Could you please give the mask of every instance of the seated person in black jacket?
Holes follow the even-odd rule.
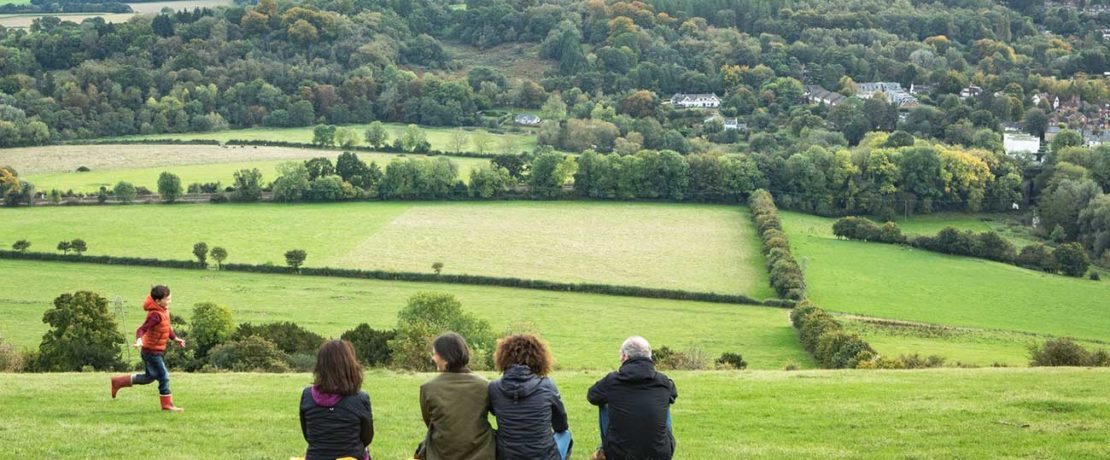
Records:
[[[669,409],[678,396],[673,381],[663,374],[655,371],[650,345],[643,337],[635,336],[629,338],[622,344],[620,352],[622,365],[619,370],[611,373],[593,385],[588,392],[589,403],[600,407],[602,450],[607,460],[669,460],[674,456],[675,440],[671,431]]]
[[[300,405],[300,422],[303,435],[308,444],[305,460],[332,459],[348,457],[370,460],[368,448],[374,436],[371,407],[368,394],[360,390],[363,377],[363,372],[350,342],[339,340],[331,340],[320,346],[314,373],[314,385],[303,390]]]
[[[533,334],[512,335],[499,341],[495,353],[496,368],[503,372],[502,378],[491,382],[488,389],[491,409],[497,420],[497,460],[562,460],[568,458],[570,448],[567,443],[557,443],[556,439],[569,437],[567,415],[556,385],[547,376],[551,371],[553,361],[545,343]]]

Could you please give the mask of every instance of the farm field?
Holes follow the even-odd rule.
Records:
[[[1110,399],[1104,389],[1110,382],[1110,369],[1059,368],[1055,369],[952,369],[916,371],[827,371],[669,372],[680,394],[672,410],[677,441],[676,459],[745,458],[1103,458],[1110,456]],[[305,447],[297,420],[297,402],[302,388],[312,382],[309,374],[174,374],[173,383],[175,402],[187,410],[179,415],[159,413],[153,387],[123,389],[115,402],[108,395],[108,373],[80,374],[0,374],[0,406],[5,408],[5,429],[0,431],[0,444],[18,458],[86,457],[239,458],[285,458],[302,455]],[[363,384],[372,401],[376,432],[370,451],[374,458],[397,459],[408,457],[424,433],[418,405],[418,386],[433,375],[370,371]],[[595,409],[584,399],[588,387],[603,375],[603,371],[555,373],[576,441],[574,458],[584,458],[598,443]],[[173,434],[160,437],[158,443],[135,442],[155,432]]]
[[[52,251],[57,241],[83,238],[89,245],[89,254],[190,259],[192,245],[199,241],[228,249],[228,262],[284,264],[284,251],[304,248],[308,255],[305,265],[429,272],[434,261],[445,263],[444,272],[577,282],[588,282],[744,294],[760,299],[772,297],[759,245],[746,208],[736,206],[600,202],[509,202],[360,202],[317,204],[142,205],[99,207],[43,207],[6,210],[0,225],[0,247],[9,247],[17,239],[27,239],[35,245],[31,250]]]
[[[55,16],[64,21],[79,23],[88,18],[101,17],[107,22],[125,22],[138,14],[157,14],[164,8],[170,8],[175,10],[192,10],[196,8],[208,8],[212,9],[222,6],[230,6],[234,3],[230,0],[181,0],[177,1],[147,2],[143,3],[126,3],[133,9],[135,13],[67,13],[45,14],[8,14],[0,15],[0,26],[8,28],[29,28],[36,18],[47,16]],[[0,4],[29,4],[30,0],[0,0]]]
[[[64,145],[5,149],[0,149],[0,164],[12,166],[27,180],[35,184],[37,189],[44,192],[53,189],[88,193],[98,191],[101,186],[112,187],[121,180],[156,191],[157,176],[163,171],[170,171],[180,176],[184,185],[219,181],[226,185],[231,184],[234,172],[244,168],[257,168],[262,171],[264,182],[270,182],[277,178],[277,166],[286,161],[323,157],[331,159],[333,164],[341,151],[278,147],[189,145]],[[356,152],[365,163],[376,162],[383,169],[394,157],[428,158],[423,155],[408,155]],[[458,166],[460,179],[469,180],[470,170],[489,161],[477,158],[452,157],[449,159]],[[92,171],[81,173],[75,172],[79,166],[89,167]]]
[[[969,230],[977,232],[994,231],[1014,244],[1018,249],[1037,242],[1035,237],[1031,233],[1033,229],[1021,226],[1016,215],[999,213],[995,214],[987,213],[978,214],[956,213],[938,213],[927,215],[918,215],[896,221],[903,234],[910,235],[934,235],[945,227],[952,227],[961,230]]]
[[[152,135],[139,135],[116,137],[110,139],[127,140],[174,139],[184,140],[208,139],[226,142],[233,139],[284,142],[309,143],[313,140],[313,126],[293,128],[252,128],[199,133],[179,133]],[[512,152],[531,151],[536,147],[536,136],[523,134],[489,134],[490,141],[487,152],[498,153],[503,151],[507,137],[513,145]],[[433,150],[454,151],[452,136],[456,128],[422,127]],[[407,125],[399,123],[385,123],[384,125],[389,135],[388,143],[400,137]],[[367,128],[366,123],[356,125],[341,125],[356,129],[360,134]],[[475,151],[471,137],[462,151]],[[482,128],[466,132],[470,136],[477,132],[486,132]]]
[[[800,263],[806,267],[808,292],[811,299],[829,310],[873,317],[977,328],[1071,337],[1090,340],[1110,340],[1110,283],[1052,275],[985,260],[946,255],[901,246],[838,240],[830,233],[833,219],[783,212],[783,224]],[[929,349],[920,349],[921,354],[931,354]]]
[[[458,297],[466,311],[489,321],[494,331],[535,330],[550,343],[560,369],[604,369],[610,366],[624,337],[643,334],[656,345],[679,350],[699,347],[711,361],[725,351],[740,353],[753,369],[780,369],[790,361],[807,368],[813,364],[798,343],[788,318],[788,310],[777,308],[650,299],[453,284],[394,282],[286,275],[276,275],[70,263],[0,260],[0,276],[10,285],[24,288],[0,292],[0,335],[5,342],[36,349],[47,328],[41,316],[59,294],[81,290],[94,290],[112,302],[120,298],[126,310],[120,327],[129,338],[144,318],[140,304],[152,284],[167,284],[174,292],[173,314],[191,318],[194,303],[213,301],[233,309],[235,323],[290,321],[327,337],[336,337],[364,322],[379,330],[396,327],[396,315],[414,293],[431,291],[450,293]]]

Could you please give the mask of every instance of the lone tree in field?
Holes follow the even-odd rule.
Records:
[[[63,251],[63,253],[67,255],[68,251],[72,249],[72,243],[69,241],[60,241],[57,246],[57,250]]]
[[[1067,243],[1055,249],[1053,255],[1061,270],[1066,276],[1081,277],[1087,272],[1090,264],[1089,258],[1081,245],[1077,243]]]
[[[207,267],[208,245],[204,242],[199,242],[194,244],[192,252],[197,259],[200,264]]]
[[[286,252],[284,255],[288,266],[295,272],[299,272],[299,268],[304,262],[307,256],[306,251],[299,249],[295,249]]]
[[[432,268],[435,274],[437,275],[441,274],[442,268],[443,270],[444,264],[441,262],[436,261],[438,262],[436,262],[432,264]]]
[[[179,198],[183,196],[183,190],[180,178],[172,173],[166,172],[162,172],[159,177],[157,186],[159,194],[166,203],[173,203]]]
[[[19,252],[25,252],[31,245],[30,241],[24,240],[17,240],[12,246],[12,250]]]
[[[312,143],[319,146],[334,146],[337,127],[332,125],[317,125],[313,131],[313,139]]]
[[[467,133],[460,127],[455,130],[452,134],[451,141],[454,152],[461,153],[463,149],[467,145],[469,141],[469,137]]]
[[[225,248],[219,247],[213,247],[210,252],[211,257],[217,262],[217,268],[222,270],[222,263],[227,257],[227,252]]]
[[[34,366],[36,370],[47,371],[79,371],[86,365],[98,370],[107,370],[120,368],[124,365],[120,360],[121,345],[126,341],[119,331],[116,320],[109,311],[107,299],[92,292],[82,291],[73,294],[63,294],[54,300],[54,308],[47,310],[43,316],[43,322],[50,326],[50,330],[45,334],[39,347],[39,355]]]
[[[80,255],[87,251],[87,246],[86,242],[82,239],[73,239],[70,243],[72,249]]]
[[[389,135],[384,126],[380,121],[373,121],[368,127],[365,132],[365,139],[367,143],[375,148],[378,148],[387,143]]]

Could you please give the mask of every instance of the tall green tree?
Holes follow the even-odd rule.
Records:
[[[72,294],[66,293],[54,299],[53,308],[47,310],[43,315],[43,322],[49,326],[49,330],[44,334],[39,349],[39,356],[34,368],[44,371],[79,371],[86,366],[99,370],[116,370],[124,367],[120,357],[121,347],[126,341],[118,329],[118,324],[108,308],[108,300],[95,293],[87,291],[79,291]]]
[[[159,177],[157,183],[158,192],[164,202],[173,203],[182,196],[184,192],[182,186],[180,178],[178,176],[168,172],[162,172]]]

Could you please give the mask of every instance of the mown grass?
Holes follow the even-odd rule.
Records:
[[[725,351],[740,353],[753,369],[779,369],[792,360],[807,368],[812,363],[799,346],[785,309],[554,292],[452,284],[395,282],[172,269],[0,260],[0,277],[8,285],[22,288],[0,291],[0,338],[26,348],[36,348],[47,328],[42,322],[43,311],[52,306],[52,299],[63,293],[91,289],[111,301],[124,302],[121,329],[129,338],[144,318],[140,304],[152,284],[166,284],[174,291],[172,313],[190,319],[194,303],[212,301],[233,309],[236,322],[290,321],[331,338],[364,322],[379,330],[396,327],[396,314],[414,293],[430,291],[451,293],[460,299],[466,311],[490,322],[495,331],[528,330],[538,332],[550,343],[560,369],[604,369],[615,358],[621,341],[629,335],[643,335],[657,345],[679,350],[700,347],[711,361]]]
[[[989,329],[996,329],[1095,340],[1110,340],[1110,283],[1046,274],[996,262],[941,254],[900,246],[852,241],[838,240],[831,234],[832,219],[793,213],[782,213],[783,223],[801,264],[805,267],[809,295],[817,303],[830,310],[875,317]],[[921,349],[922,354],[932,353],[927,349]]]
[[[680,394],[672,410],[677,441],[676,459],[741,458],[1105,458],[1110,455],[1110,399],[1104,389],[1110,382],[1110,369],[953,369],[920,371],[670,372]],[[114,402],[108,394],[108,374],[0,374],[0,406],[5,409],[0,442],[14,458],[94,457],[99,458],[286,458],[303,455],[305,446],[296,416],[299,394],[312,378],[306,374],[173,374],[174,401],[187,410],[177,415],[159,412],[154,387],[125,388]],[[370,371],[364,383],[372,402],[376,432],[371,448],[374,459],[408,459],[424,431],[418,404],[418,386],[433,375]],[[598,443],[595,409],[585,401],[586,391],[604,372],[558,372],[554,376],[569,414],[569,423],[576,440],[574,458],[585,458]]]
[[[126,140],[170,139],[190,140],[197,139],[210,139],[222,142],[235,139],[244,140],[275,141],[303,143],[312,143],[314,126],[292,128],[252,128],[200,133],[178,133],[151,135],[139,135],[115,137],[109,139]],[[487,153],[502,153],[506,138],[512,139],[513,153],[524,151],[532,151],[536,146],[536,136],[516,133],[494,134],[481,129],[468,129],[464,131],[468,134],[468,141],[462,151],[474,151],[473,135],[478,132],[487,132],[490,142],[487,148]],[[458,128],[442,127],[422,127],[433,150],[455,151],[453,136]],[[407,125],[399,123],[386,123],[385,127],[389,133],[389,144],[399,138]],[[361,135],[368,125],[364,124],[342,125],[354,129]]]
[[[430,272],[433,262],[444,262],[444,273],[461,273],[578,282],[589,282],[743,294],[758,298],[772,297],[755,233],[745,208],[734,206],[603,202],[364,202],[286,205],[282,204],[220,205],[142,205],[99,207],[42,207],[4,210],[0,223],[0,247],[7,247],[20,238],[33,242],[32,250],[52,252],[58,241],[82,238],[88,243],[89,253],[189,260],[193,244],[199,241],[228,249],[228,262],[284,264],[283,252],[296,248],[307,250],[306,266],[321,266]]]

